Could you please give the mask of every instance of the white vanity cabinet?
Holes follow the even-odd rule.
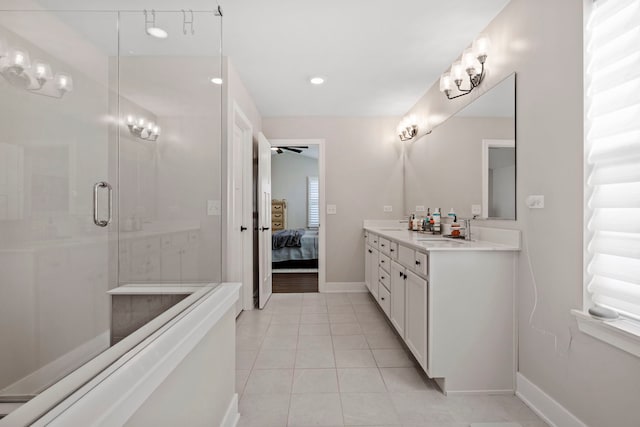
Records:
[[[445,393],[511,393],[515,388],[515,344],[514,283],[516,252],[519,247],[519,233],[511,245],[486,241],[466,242],[446,240],[432,241],[420,240],[420,235],[409,233],[377,233],[367,230],[366,259],[366,285],[397,332],[427,375],[435,380]],[[505,234],[519,232],[501,230],[495,241],[510,241]]]

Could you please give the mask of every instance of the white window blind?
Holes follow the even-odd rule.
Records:
[[[585,186],[585,282],[587,299],[591,297],[591,303],[611,308],[626,316],[640,320],[640,43],[640,0],[596,0],[586,30],[587,40],[586,97]]]
[[[318,177],[309,176],[307,179],[307,228],[318,228],[320,223],[319,200],[319,188]]]

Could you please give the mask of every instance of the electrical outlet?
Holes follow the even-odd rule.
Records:
[[[425,210],[425,206],[423,205],[417,205],[415,209],[416,212],[424,212]]]
[[[221,201],[219,200],[208,200],[207,203],[207,215],[210,216],[217,216],[221,215]]]
[[[390,205],[386,205],[383,207],[383,211],[386,212],[392,212],[392,206]]]
[[[482,213],[482,209],[481,205],[473,204],[471,208],[471,211],[472,215],[481,215]]]
[[[540,209],[544,208],[544,196],[542,195],[529,195],[526,200],[526,204],[529,208],[534,209]]]
[[[326,205],[326,211],[328,215],[334,215],[337,213],[337,209],[336,205]]]

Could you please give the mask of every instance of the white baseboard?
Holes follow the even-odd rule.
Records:
[[[224,417],[219,427],[235,427],[238,423],[240,416],[238,408],[238,395],[239,394],[235,393],[232,398],[226,412]]]
[[[326,282],[320,291],[324,293],[337,293],[341,292],[345,293],[361,293],[368,292],[365,282]]]
[[[517,372],[517,388],[516,395],[539,416],[552,427],[587,427],[587,425],[580,420],[562,405],[521,374]]]

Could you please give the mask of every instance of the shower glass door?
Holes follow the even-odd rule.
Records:
[[[171,286],[217,283],[221,280],[221,114],[222,87],[221,46],[221,18],[213,9],[209,11],[154,11],[120,12],[119,105],[121,126],[120,131],[119,162],[120,184],[118,193],[119,231],[119,285],[137,284]],[[146,305],[163,302],[149,300],[129,303],[144,305],[130,308],[133,312],[147,310]]]
[[[0,401],[25,401],[109,347],[110,300],[107,291],[116,281],[116,261],[109,262],[110,235],[116,236],[114,227],[109,223],[109,186],[117,187],[117,129],[113,106],[110,102],[117,90],[112,71],[118,55],[117,13],[77,12],[31,12],[3,11],[0,15],[0,338]]]

